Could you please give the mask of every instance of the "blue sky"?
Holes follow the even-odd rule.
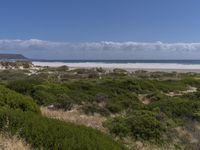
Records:
[[[58,59],[200,59],[200,1],[198,0],[0,0],[0,52],[7,53],[21,53],[29,57],[35,58]]]

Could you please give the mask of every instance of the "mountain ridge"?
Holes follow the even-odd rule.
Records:
[[[29,59],[21,54],[0,54],[0,59],[19,59],[22,60],[20,59],[25,60]]]

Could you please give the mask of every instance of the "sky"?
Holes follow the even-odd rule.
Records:
[[[0,53],[20,53],[30,58],[41,59],[200,59],[200,0],[0,0]]]

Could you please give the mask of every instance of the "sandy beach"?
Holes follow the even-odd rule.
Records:
[[[33,64],[37,66],[44,66],[57,67],[65,65],[69,67],[70,69],[83,68],[94,68],[99,67],[103,68],[107,70],[112,70],[116,68],[123,69],[131,72],[139,70],[143,70],[153,72],[159,71],[168,72],[195,72],[200,73],[200,64],[185,64],[167,63],[102,63],[86,62],[76,63],[58,62],[38,62],[34,61]]]

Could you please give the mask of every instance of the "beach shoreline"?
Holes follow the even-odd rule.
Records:
[[[69,69],[87,69],[98,68],[102,68],[108,71],[111,71],[117,68],[117,69],[121,69],[125,70],[129,72],[134,72],[140,70],[142,70],[150,72],[175,72],[184,73],[191,72],[200,73],[200,64],[185,64],[167,63],[95,63],[89,62],[79,63],[75,63],[57,62],[39,62],[33,61],[32,63],[36,66],[40,66],[45,67],[43,66],[56,67],[64,66],[65,65],[69,67]]]

